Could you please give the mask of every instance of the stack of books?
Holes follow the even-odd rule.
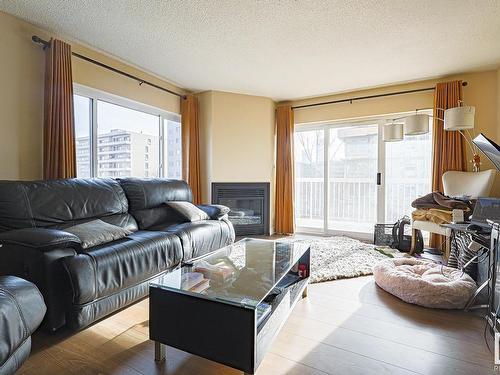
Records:
[[[210,279],[205,279],[203,274],[198,272],[190,272],[182,275],[181,278],[181,289],[186,290],[196,293],[201,293],[210,287]]]

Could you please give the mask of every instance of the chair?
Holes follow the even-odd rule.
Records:
[[[471,199],[476,199],[479,197],[489,197],[493,186],[496,171],[493,169],[485,171],[478,172],[447,171],[442,176],[444,195],[452,197],[470,196]],[[447,260],[450,251],[451,241],[450,243],[451,233],[451,229],[442,227],[441,225],[428,221],[418,221],[416,220],[412,222],[412,242],[410,254],[413,254],[415,247],[416,230],[424,231],[441,235],[446,237],[444,244],[444,255]]]

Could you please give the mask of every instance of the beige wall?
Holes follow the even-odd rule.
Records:
[[[32,179],[41,178],[42,172],[42,135],[43,113],[43,88],[44,60],[42,51],[31,42],[32,33],[39,32],[31,25],[20,21],[16,18],[0,13],[0,83],[0,112],[1,116],[0,127],[0,179]]]
[[[500,140],[500,67],[497,71],[497,121],[496,125],[497,129],[497,140]]]
[[[202,195],[204,202],[210,202],[211,182],[269,182],[271,186],[271,207],[273,207],[274,187],[274,138],[275,104],[272,100],[268,98],[214,91],[198,94],[200,109],[200,128],[202,165],[205,169],[202,173],[203,184]]]
[[[500,143],[500,69],[485,72],[461,74],[438,80],[430,80],[407,84],[390,86],[382,88],[347,93],[343,94],[299,100],[290,102],[282,102],[297,105],[362,96],[421,88],[432,87],[438,82],[456,79],[461,79],[468,82],[468,86],[464,88],[464,99],[467,104],[476,106],[475,129],[476,134],[482,132],[496,142]],[[301,123],[316,122],[356,118],[410,111],[420,108],[433,108],[433,91],[362,100],[353,102],[328,105],[295,110],[295,123]],[[493,194],[500,197],[500,174],[497,174]],[[483,164],[482,169],[494,168],[487,158],[481,154]],[[472,160],[468,149],[468,160]]]
[[[171,112],[180,113],[180,98],[147,85],[139,85],[136,81],[93,64],[73,56],[72,63],[74,82],[110,93],[156,107]],[[96,60],[160,86],[185,95],[186,91],[167,82],[124,63],[107,55],[71,42],[73,51]]]
[[[42,162],[44,66],[44,51],[30,40],[34,34],[48,40],[53,35],[13,16],[0,12],[0,59],[1,63],[0,76],[2,84],[0,91],[0,111],[2,118],[0,122],[0,132],[2,136],[0,140],[0,179],[38,179],[42,177]],[[145,85],[139,86],[135,81],[73,57],[73,77],[75,82],[115,94],[169,111],[179,113],[179,98]],[[101,53],[71,42],[74,51],[135,75],[167,88],[182,92],[180,88]]]

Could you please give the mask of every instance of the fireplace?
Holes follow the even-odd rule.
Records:
[[[212,203],[224,205],[230,208],[229,219],[234,226],[235,230],[237,236],[248,235],[269,235],[270,230],[269,221],[270,205],[269,207],[270,187],[270,183],[212,183]]]

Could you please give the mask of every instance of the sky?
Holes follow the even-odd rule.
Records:
[[[97,110],[98,134],[103,134],[108,133],[114,129],[122,129],[155,136],[159,137],[159,117],[102,101],[97,101]],[[75,125],[77,138],[89,135],[90,114],[90,99],[75,94],[74,101]]]

